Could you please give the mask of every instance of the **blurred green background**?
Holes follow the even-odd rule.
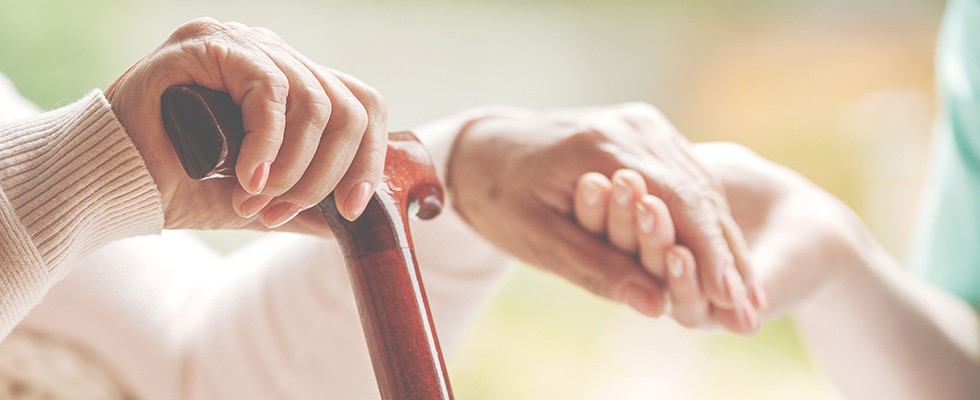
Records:
[[[855,207],[886,247],[903,256],[924,169],[934,108],[932,58],[942,2],[902,0],[836,1],[643,1],[639,0],[477,1],[196,1],[94,0],[88,1],[0,0],[0,68],[28,97],[46,109],[68,103],[93,88],[103,88],[182,23],[200,15],[271,28],[312,59],[353,74],[381,91],[389,102],[392,128],[408,128],[471,106],[492,104],[543,107],[603,104],[639,100],[656,104],[693,140],[734,140],[803,173]],[[551,276],[523,267],[518,267],[449,359],[454,386],[459,399],[824,399],[838,397],[823,373],[810,362],[789,321],[775,321],[751,339],[717,332],[685,333],[669,321],[651,321],[598,299]],[[216,246],[227,250],[253,237],[247,234],[206,234]]]

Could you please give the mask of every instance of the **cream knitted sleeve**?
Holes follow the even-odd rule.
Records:
[[[193,322],[184,341],[186,390],[181,397],[189,399],[378,399],[378,392],[341,253],[334,242],[296,235],[275,235],[229,257],[219,282],[195,294],[193,305],[183,315]],[[511,260],[476,234],[448,206],[437,219],[413,224],[412,229],[417,258],[440,340],[448,359],[469,324],[502,281]],[[442,175],[459,125],[450,119],[418,132]]]
[[[340,250],[333,241],[295,234],[270,234],[223,259],[184,232],[166,232],[162,235],[119,240],[78,261],[79,267],[46,296],[44,306],[35,308],[22,324],[25,328],[74,341],[96,354],[124,387],[140,398],[149,400],[190,399],[374,399],[379,395]],[[478,236],[448,207],[441,217],[412,225],[416,252],[434,319],[447,360],[472,320],[500,284],[508,269],[509,259]],[[442,176],[458,126],[453,119],[419,131]]]
[[[163,228],[163,217],[159,193],[138,152],[117,120],[102,93],[95,91],[74,103],[56,110],[0,124],[0,338],[4,337],[53,284],[63,277],[78,260],[96,248],[118,238],[158,232]]]

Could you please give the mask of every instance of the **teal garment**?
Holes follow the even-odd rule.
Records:
[[[980,0],[950,0],[944,17],[937,56],[937,72],[942,104],[942,112],[936,127],[931,171],[925,191],[910,262],[912,269],[927,279],[961,297],[976,307],[980,305]]]

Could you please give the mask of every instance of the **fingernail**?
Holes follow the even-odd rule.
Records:
[[[727,268],[724,277],[724,281],[726,292],[730,299],[737,304],[745,300],[746,295],[745,290],[740,281],[741,279],[740,275],[732,268]]]
[[[640,230],[644,233],[648,234],[653,232],[654,223],[654,219],[653,214],[649,211],[645,205],[641,203],[636,203],[636,211],[638,223]]]
[[[256,195],[247,199],[241,204],[240,211],[240,215],[245,218],[251,218],[264,208],[272,199],[274,197],[267,195]]]
[[[741,297],[732,297],[732,305],[741,326],[744,327],[748,327],[752,325],[748,314],[749,310],[746,299]],[[727,291],[731,296],[736,290],[733,281],[729,278],[731,274],[726,274],[725,281]]]
[[[733,263],[734,262],[730,255],[719,261],[718,267],[712,277],[716,285],[722,289],[721,298],[714,300],[722,302],[719,304],[730,308],[733,304],[736,297],[734,293],[736,285],[741,279]]]
[[[624,206],[629,202],[631,197],[633,197],[633,190],[626,181],[623,177],[617,175],[613,180],[613,197],[615,197],[617,203]]]
[[[680,256],[679,256],[673,251],[668,251],[666,254],[666,262],[668,271],[673,278],[679,278],[682,276],[684,268],[683,263]]]
[[[630,200],[632,196],[632,189],[624,179],[617,175],[614,179],[614,184],[613,195],[617,203],[623,206],[627,205]]]
[[[296,216],[302,209],[300,206],[289,202],[283,202],[270,207],[263,214],[263,223],[270,228],[275,228],[284,224]]]
[[[252,194],[260,194],[264,189],[269,176],[270,162],[263,162],[258,165],[255,170],[250,181],[251,188],[248,191]]]
[[[601,198],[601,193],[599,189],[595,183],[589,182],[587,181],[582,184],[582,194],[584,203],[588,206],[598,206]]]
[[[641,286],[634,283],[628,283],[619,290],[616,296],[617,301],[625,304],[637,311],[647,316],[656,317],[660,316],[661,311],[657,301]]]
[[[372,187],[370,183],[365,181],[366,182],[361,182],[354,186],[345,199],[344,204],[345,213],[344,217],[350,221],[353,221],[359,217],[366,207],[369,200],[372,194]]]

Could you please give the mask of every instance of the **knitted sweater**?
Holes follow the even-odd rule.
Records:
[[[377,390],[340,251],[332,241],[292,234],[268,234],[227,256],[220,255],[186,232],[160,232],[163,224],[160,196],[139,155],[101,93],[97,91],[66,107],[38,115],[0,78],[0,338],[13,328],[59,339],[86,354],[131,395],[140,399],[376,399]],[[477,236],[447,206],[445,216],[412,226],[418,257],[440,339],[447,353],[457,342],[465,326],[503,276],[507,259]],[[418,131],[442,174],[455,131],[445,125]]]

